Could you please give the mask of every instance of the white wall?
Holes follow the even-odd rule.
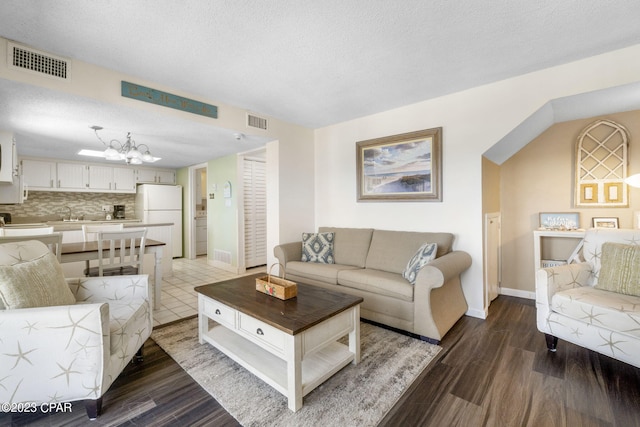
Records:
[[[482,154],[547,102],[554,99],[638,81],[640,77],[640,44],[632,47],[446,96],[315,130],[315,229],[319,226],[368,227],[401,230],[432,231],[447,231],[455,234],[454,248],[466,251],[472,256],[473,264],[463,276],[463,287],[469,306],[468,315],[486,317],[486,309],[483,299],[482,245]],[[356,203],[356,141],[364,140],[440,126],[443,127],[443,201],[439,203]]]

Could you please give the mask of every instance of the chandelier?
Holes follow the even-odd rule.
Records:
[[[94,131],[96,136],[103,144],[106,148],[103,153],[104,159],[115,161],[123,160],[128,164],[141,164],[144,162],[154,162],[160,159],[151,155],[149,148],[146,144],[138,144],[132,139],[130,131],[127,134],[125,143],[123,143],[113,138],[108,144],[98,135],[98,130],[104,129],[99,126],[90,126]]]

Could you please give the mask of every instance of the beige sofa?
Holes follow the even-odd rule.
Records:
[[[465,252],[452,250],[453,234],[447,233],[411,232],[352,228],[320,227],[319,232],[335,232],[334,249],[335,265],[301,261],[302,241],[283,244],[274,248],[274,254],[285,268],[287,279],[362,297],[364,301],[361,306],[361,318],[419,335],[426,340],[439,342],[446,333],[466,311],[468,307],[461,287],[460,274],[471,265],[471,257]],[[402,272],[418,249],[426,242],[438,244],[436,258],[419,271],[414,286],[402,277]]]
[[[633,365],[640,368],[640,296],[607,290],[609,286],[605,283],[617,278],[633,277],[633,273],[623,267],[625,261],[629,259],[627,254],[617,258],[610,251],[611,246],[603,251],[604,243],[622,244],[632,250],[640,244],[640,230],[608,229],[589,229],[585,234],[583,252],[584,262],[537,270],[536,278],[537,328],[546,335],[548,350],[555,352],[559,338]],[[635,270],[636,277],[640,272]]]

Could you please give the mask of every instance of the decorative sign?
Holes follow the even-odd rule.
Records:
[[[172,94],[135,84],[123,81],[121,83],[121,96],[130,98],[187,112],[217,119],[217,106],[211,105]]]

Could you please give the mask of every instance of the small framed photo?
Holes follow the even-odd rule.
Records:
[[[580,213],[546,212],[540,212],[539,217],[539,225],[540,229],[551,230],[575,230],[579,229],[580,223]]]
[[[620,228],[619,227],[618,217],[592,217],[592,224],[594,228],[599,228],[616,229]]]

